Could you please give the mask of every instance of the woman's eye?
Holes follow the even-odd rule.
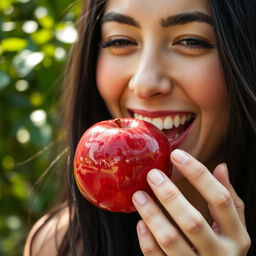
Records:
[[[132,45],[136,45],[136,43],[130,40],[126,39],[111,39],[111,40],[104,42],[101,43],[101,47],[104,48],[109,48],[107,47],[116,48],[124,48]]]
[[[210,49],[214,48],[214,46],[208,42],[200,39],[190,38],[186,38],[188,39],[183,39],[179,41],[174,43],[173,45],[181,46],[187,48],[191,50],[195,49]]]
[[[137,44],[136,42],[129,39],[123,38],[115,38],[101,43],[101,47],[104,48],[108,48],[109,52],[114,55],[121,56],[129,55],[129,54],[133,53]]]

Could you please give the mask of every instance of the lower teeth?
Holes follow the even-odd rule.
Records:
[[[168,138],[169,143],[170,142],[176,139],[181,135],[177,133],[173,138]]]

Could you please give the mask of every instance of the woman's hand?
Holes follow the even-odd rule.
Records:
[[[142,252],[146,256],[161,256],[165,255],[178,256],[193,256],[197,255],[206,256],[245,256],[250,246],[250,239],[245,227],[244,212],[244,208],[243,203],[234,190],[228,179],[227,168],[224,163],[217,166],[212,174],[208,171],[206,167],[186,152],[179,150],[174,150],[171,155],[171,160],[176,167],[199,192],[208,204],[210,212],[214,221],[214,225],[210,226],[200,212],[190,204],[170,179],[163,173],[157,170],[150,171],[148,175],[148,182],[161,204],[166,210],[165,214],[157,204],[149,195],[142,191],[137,191],[133,197],[133,202],[142,219],[137,226],[139,240]],[[178,229],[171,223],[166,215],[167,212],[180,229]]]

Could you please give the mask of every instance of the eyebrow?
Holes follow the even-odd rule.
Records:
[[[213,25],[212,18],[211,16],[202,12],[196,11],[197,12],[193,12],[183,13],[175,15],[169,16],[166,18],[160,20],[160,23],[162,27],[167,27],[177,25],[183,25],[192,22],[201,22],[206,23],[210,25]],[[140,28],[140,24],[133,18],[129,16],[114,12],[108,12],[102,19],[102,24],[106,22],[117,22],[123,24],[129,25]]]
[[[140,27],[139,23],[134,19],[131,17],[121,14],[114,12],[110,12],[103,16],[101,23],[102,21],[102,24],[106,22],[118,22],[118,23],[130,25],[136,27]]]
[[[181,25],[186,24],[192,22],[201,22],[206,23],[210,25],[213,25],[212,17],[209,15],[202,12],[197,11],[195,12],[183,13],[176,15],[167,17],[167,18],[161,20],[160,23],[163,27],[166,27],[176,25]]]

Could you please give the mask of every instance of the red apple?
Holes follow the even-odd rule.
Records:
[[[115,212],[131,212],[135,211],[131,198],[134,192],[138,190],[143,190],[152,195],[154,194],[147,183],[146,178],[148,172],[153,168],[157,168],[163,171],[169,176],[171,175],[170,146],[168,140],[162,132],[152,124],[148,122],[132,118],[120,118],[97,123],[88,129],[83,135],[77,147],[74,160],[74,171],[76,182],[80,191],[85,198],[95,205],[103,209]]]

